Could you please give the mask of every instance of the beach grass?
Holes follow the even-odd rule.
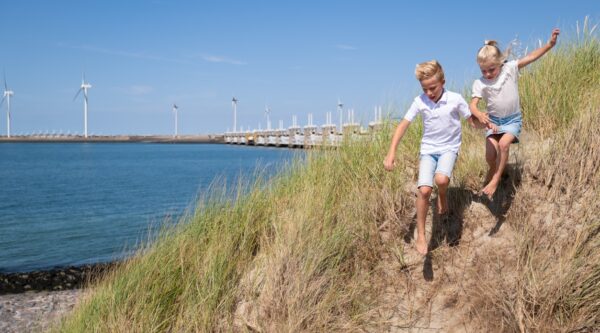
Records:
[[[393,327],[411,328],[413,311],[397,305],[410,297],[423,281],[414,282],[410,245],[398,240],[411,225],[414,214],[414,187],[418,165],[418,152],[422,126],[412,125],[398,148],[398,168],[390,174],[381,167],[395,126],[389,121],[382,130],[362,139],[345,142],[339,149],[309,151],[272,178],[257,175],[252,183],[241,183],[232,190],[218,182],[177,227],[165,230],[160,237],[88,289],[78,306],[53,329],[62,332],[157,332],[258,331],[262,332],[389,331]],[[561,40],[556,48],[523,72],[519,82],[525,129],[534,144],[522,143],[529,151],[513,146],[523,180],[512,196],[512,207],[503,214],[504,224],[515,232],[508,237],[509,255],[490,246],[466,262],[459,281],[445,286],[462,307],[455,312],[473,327],[490,331],[592,331],[600,327],[600,224],[598,213],[600,150],[594,143],[600,116],[600,43],[588,20],[578,36]],[[457,195],[450,198],[450,207],[469,206],[486,172],[483,132],[464,126],[462,147],[451,185]],[[438,266],[448,267],[467,244],[456,249],[442,248],[431,256]],[[425,307],[435,296],[427,296],[419,307]],[[430,288],[443,288],[435,283]]]

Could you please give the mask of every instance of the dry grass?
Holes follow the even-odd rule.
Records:
[[[395,173],[386,173],[381,165],[389,144],[391,124],[378,135],[330,151],[314,151],[274,178],[240,186],[233,199],[221,185],[214,188],[209,198],[201,200],[196,211],[185,219],[176,230],[166,230],[161,238],[92,287],[80,305],[54,330],[67,332],[258,331],[264,332],[383,331],[422,327],[453,331],[592,331],[600,329],[600,219],[598,213],[600,150],[594,142],[600,117],[600,49],[597,37],[584,33],[538,61],[520,80],[525,127],[529,139],[512,148],[508,180],[504,181],[494,202],[486,202],[477,196],[486,167],[483,155],[484,145],[481,132],[465,128],[461,155],[455,169],[450,195],[450,207],[457,214],[445,223],[435,216],[429,216],[431,254],[424,260],[407,247],[414,222],[414,187],[421,127],[412,125],[399,148],[400,164]]]
[[[488,249],[478,257],[478,263],[470,267],[469,275],[481,277],[468,288],[466,297],[470,306],[468,320],[474,320],[485,330],[499,332],[513,331],[518,332],[591,332],[600,330],[600,222],[598,196],[600,192],[600,149],[596,143],[597,125],[600,120],[600,45],[597,39],[588,36],[559,50],[557,54],[540,63],[538,67],[524,76],[522,87],[533,87],[543,75],[552,72],[552,79],[542,83],[539,91],[555,92],[546,100],[526,89],[522,99],[529,113],[530,129],[536,130],[537,140],[525,153],[525,180],[516,194],[506,220],[516,231],[512,243],[514,256]]]
[[[600,328],[598,313],[600,313],[600,219],[598,215],[600,208],[597,197],[600,193],[599,182],[600,148],[594,144],[595,122],[600,120],[600,109],[595,109],[574,122],[571,128],[561,137],[553,141],[558,148],[549,155],[538,156],[539,160],[533,159],[526,188],[521,186],[506,219],[516,231],[513,241],[514,256],[496,252],[492,249],[479,256],[479,261],[470,268],[469,275],[481,277],[466,290],[470,304],[470,316],[489,331],[524,331],[531,332],[570,331],[587,332]],[[572,158],[579,155],[584,158]]]
[[[379,238],[378,226],[412,208],[413,202],[393,189],[405,186],[401,182],[408,176],[392,177],[382,169],[381,160],[389,142],[379,135],[370,140],[348,144],[337,150],[314,151],[270,181],[259,180],[248,186],[241,186],[236,198],[228,200],[224,190],[203,201],[193,216],[182,222],[178,229],[165,232],[162,238],[118,269],[98,285],[58,330],[65,331],[229,331],[234,330],[293,331],[353,330],[371,325],[372,311],[377,308],[379,292],[374,286],[377,275],[372,272],[379,261],[383,245]]]

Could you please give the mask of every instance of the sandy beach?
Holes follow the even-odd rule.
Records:
[[[59,268],[49,270],[21,273],[0,273],[0,332],[31,332],[45,331],[50,325],[72,309],[83,292],[83,287],[89,282],[100,276],[114,265],[114,263],[100,263],[98,264]]]
[[[50,326],[73,308],[82,293],[82,289],[72,289],[74,290],[25,292],[24,293],[0,295],[0,332],[37,332],[47,330]]]

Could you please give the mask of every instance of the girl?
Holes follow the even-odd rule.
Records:
[[[524,67],[538,59],[555,46],[560,29],[554,29],[547,44],[533,51],[521,59],[507,62],[506,57],[499,49],[495,41],[486,41],[484,46],[478,51],[477,60],[481,70],[482,77],[474,82],[472,90],[472,99],[469,106],[472,114],[485,124],[492,123],[486,133],[486,158],[489,168],[485,181],[485,186],[482,191],[488,198],[492,199],[500,181],[508,160],[510,143],[517,143],[521,129],[522,121],[518,91],[518,70]],[[483,113],[478,110],[477,105],[481,98],[487,103],[487,113]]]

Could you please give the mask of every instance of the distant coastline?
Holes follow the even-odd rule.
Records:
[[[0,137],[0,143],[224,143],[223,135],[215,134],[209,134],[207,135],[180,135],[176,137],[169,135],[97,135],[85,137],[81,136],[14,136],[9,138],[5,137]]]

